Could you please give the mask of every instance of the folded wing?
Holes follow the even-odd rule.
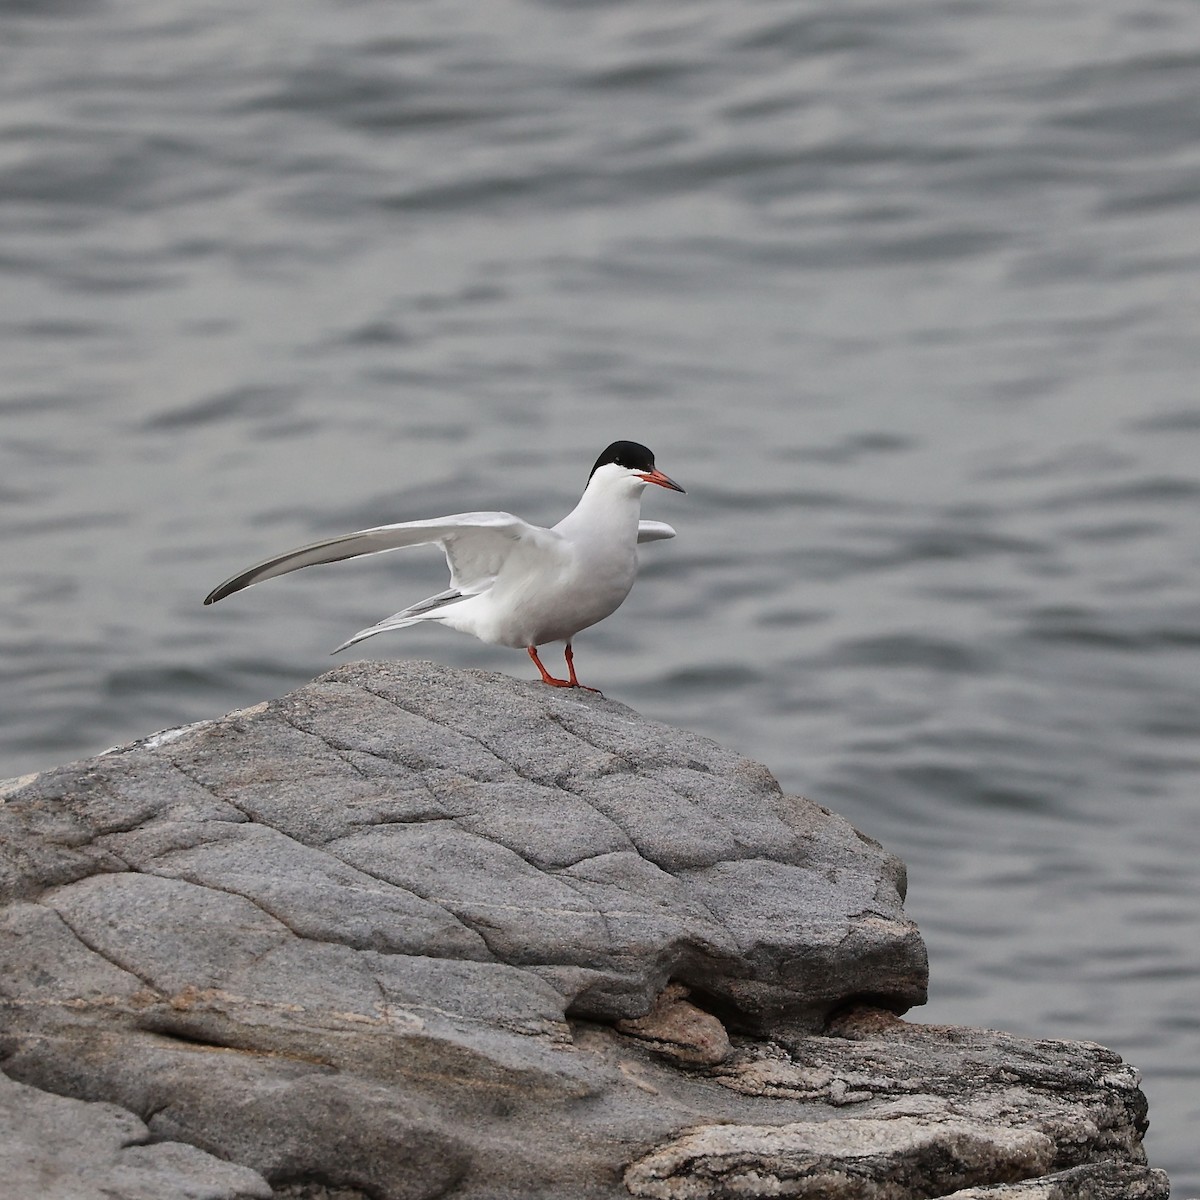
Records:
[[[236,592],[270,578],[313,565],[425,544],[438,544],[444,549],[450,569],[452,588],[462,594],[474,594],[488,587],[515,546],[524,541],[540,542],[557,536],[504,512],[473,512],[425,520],[393,524],[357,531],[315,543],[272,557],[226,580],[206,597],[204,604],[212,604]]]
[[[647,520],[640,520],[638,531],[638,544],[642,543],[674,538],[677,532],[668,524],[662,522]]]

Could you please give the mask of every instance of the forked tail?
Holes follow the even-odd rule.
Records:
[[[457,589],[450,589],[437,595],[417,603],[372,626],[360,631],[334,649],[330,654],[335,654],[380,633],[402,628],[428,620],[440,619],[438,610],[463,598],[463,593]]]

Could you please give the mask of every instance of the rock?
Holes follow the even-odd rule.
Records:
[[[146,739],[93,759],[0,787],[0,1064],[12,1079],[75,1100],[119,1105],[146,1125],[153,1150],[192,1146],[162,1197],[207,1195],[214,1161],[295,1200],[663,1196],[813,1194],[806,1179],[872,1178],[888,1197],[995,1184],[1111,1162],[1151,1183],[1140,1148],[1145,1111],[1134,1073],[1108,1052],[907,1025],[896,1017],[926,995],[925,947],[903,910],[903,865],[827,809],[782,793],[767,770],[695,735],[665,728],[601,697],[418,663],[343,666],[279,701]],[[120,1181],[105,1194],[123,1200],[141,1195]]]
[[[687,1001],[688,989],[677,983],[671,983],[658,996],[649,1012],[643,1017],[618,1020],[615,1024],[617,1031],[640,1040],[659,1053],[682,1063],[712,1067],[726,1060],[733,1052],[728,1035],[720,1020]]]
[[[4,1196],[19,1200],[94,1200],[102,1196],[133,1200],[243,1200],[272,1197],[273,1191],[259,1173],[226,1162],[190,1145],[174,1142],[150,1142],[149,1130],[134,1113],[112,1104],[83,1102],[54,1095],[19,1084],[0,1074],[0,1174]]]
[[[1168,1200],[1170,1188],[1165,1172],[1147,1170],[1129,1163],[1108,1160],[1056,1172],[1033,1181],[965,1189],[950,1194],[944,1200]]]
[[[885,1012],[859,1008],[831,1021],[827,1036],[781,1034],[770,1042],[744,1042],[714,1076],[727,1087],[749,1096],[793,1099],[810,1109],[801,1120],[765,1125],[724,1124],[693,1127],[630,1166],[624,1180],[633,1196],[674,1200],[733,1195],[784,1195],[826,1200],[892,1200],[952,1194],[960,1200],[991,1195],[1025,1197],[1025,1191],[989,1187],[1023,1179],[1022,1188],[1038,1187],[1028,1198],[1136,1196],[1165,1200],[1170,1191],[1164,1174],[1147,1170],[1140,1142],[1146,1126],[1146,1108],[1136,1072],[1103,1046],[1057,1041],[1032,1042],[998,1032],[909,1024]],[[841,1120],[828,1120],[829,1107],[843,1111]]]
[[[625,1174],[625,1182],[632,1195],[675,1200],[750,1193],[818,1197],[834,1200],[886,1200],[900,1196],[943,1195],[958,1183],[998,1178],[1020,1179],[1045,1173],[1054,1149],[1049,1139],[1035,1132],[968,1122],[895,1115],[881,1120],[863,1117],[834,1122],[818,1120],[767,1126],[709,1125],[693,1131],[634,1164]]]

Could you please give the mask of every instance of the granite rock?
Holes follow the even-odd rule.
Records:
[[[101,1196],[132,1200],[269,1200],[274,1192],[258,1172],[221,1160],[189,1144],[165,1141],[151,1143],[148,1128],[135,1114],[114,1104],[82,1102],[23,1085],[0,1076],[0,1194],[20,1200],[96,1200]]]
[[[989,1195],[1070,1200],[1099,1200],[1125,1195],[1165,1200],[1170,1191],[1164,1174],[1146,1169],[1141,1140],[1146,1127],[1146,1107],[1137,1072],[1106,1048],[1088,1043],[1028,1040],[993,1031],[910,1024],[882,1011],[859,1007],[832,1019],[824,1036],[779,1033],[769,1041],[746,1041],[712,1074],[725,1086],[750,1097],[796,1100],[801,1119],[757,1125],[723,1123],[694,1126],[630,1166],[624,1179],[631,1194],[651,1200],[693,1200],[717,1196],[783,1195],[825,1200],[898,1200],[951,1195],[961,1200]],[[829,1120],[829,1109],[840,1111],[841,1119]]]
[[[945,1200],[1168,1200],[1170,1192],[1169,1182],[1164,1172],[1149,1170],[1130,1163],[1114,1160],[1105,1160],[1099,1162],[1055,1172],[1035,1180],[964,1189],[950,1194]]]
[[[418,662],[343,666],[280,700],[138,742],[84,762],[0,786],[0,1067],[54,1103],[120,1106],[137,1137],[178,1169],[159,1197],[223,1196],[219,1163],[248,1197],[264,1185],[293,1200],[752,1195],[800,1194],[812,1161],[831,1178],[869,1160],[896,1197],[995,1184],[1114,1161],[1149,1180],[1139,1146],[1145,1108],[1133,1072],[1113,1056],[1098,1059],[979,1033],[983,1056],[1073,1073],[1066,1092],[1043,1089],[1029,1066],[964,1099],[962,1031],[923,1033],[894,1016],[925,999],[925,946],[903,911],[904,871],[898,860],[821,806],[783,794],[767,770],[703,738],[656,724],[605,698]],[[95,1194],[135,1200],[123,1181]]]

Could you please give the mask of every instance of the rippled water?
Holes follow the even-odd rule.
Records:
[[[3,716],[0,776],[42,768],[154,730],[276,695],[331,665],[325,653],[353,631],[443,585],[437,553],[417,552],[301,573],[204,610],[207,589],[266,553],[365,524],[496,506],[551,524],[573,504],[594,454],[615,436],[645,440],[690,493],[648,495],[645,515],[675,523],[679,539],[646,548],[643,578],[622,611],[576,644],[582,676],[650,715],[703,730],[770,764],[786,786],[838,808],[909,861],[911,910],[931,946],[932,999],[922,1018],[1107,1042],[1143,1068],[1151,1104],[1150,1153],[1183,1195],[1200,1190],[1194,1139],[1200,1112],[1200,740],[1200,338],[1200,12],[1181,0],[813,2],[459,3],[0,0],[0,512]],[[418,628],[360,649],[531,674],[523,656]]]

